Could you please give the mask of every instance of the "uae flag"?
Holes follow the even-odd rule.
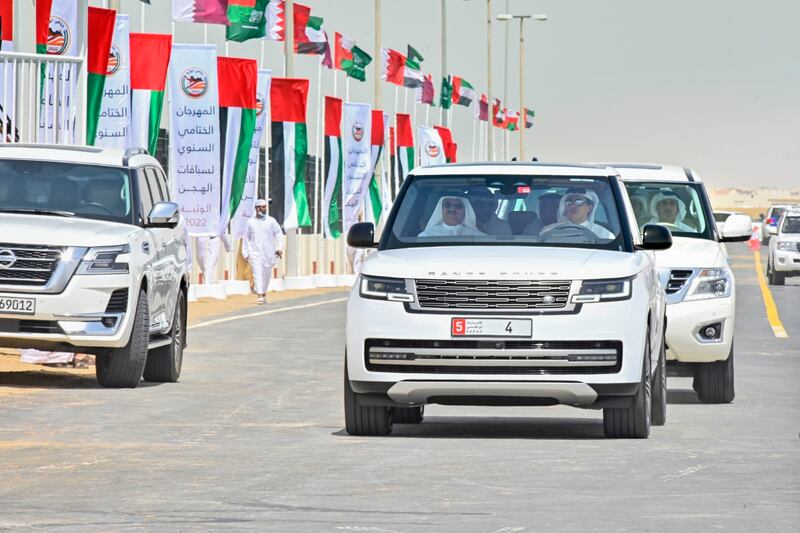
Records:
[[[366,199],[366,220],[375,224],[380,220],[382,209],[382,198],[377,173],[377,169],[385,142],[386,127],[384,113],[380,110],[372,110],[371,121],[371,148],[372,178],[369,185],[369,189]]]
[[[527,108],[525,108],[525,128],[528,129],[532,128],[534,124],[535,111]]]
[[[93,7],[88,7],[88,19],[87,90],[86,141],[87,145],[94,145],[99,122],[103,96],[103,91],[107,74],[108,64],[116,17],[116,12],[112,10]]]
[[[440,100],[440,106],[444,109],[450,109],[452,105],[453,86],[451,81],[450,76],[442,78]]]
[[[327,166],[325,178],[325,185],[323,203],[323,225],[324,233],[327,238],[338,238],[342,232],[342,208],[341,204],[343,167],[341,131],[343,101],[338,98],[325,96],[325,121],[324,126],[325,146],[325,161]]]
[[[228,0],[227,13],[228,26],[226,28],[226,40],[239,42],[243,42],[252,39],[265,37],[266,33],[266,22],[265,11],[269,0]]]
[[[415,166],[415,161],[414,140],[412,123],[410,114],[397,113],[396,118],[397,132],[396,136],[397,152],[397,156],[399,163],[399,175],[402,181]]]
[[[172,5],[172,21],[220,24],[228,25],[227,10],[227,5],[230,0],[173,0]]]
[[[442,126],[434,126],[434,128],[439,134],[441,138],[447,163],[457,163],[457,144],[453,142],[453,137],[450,129]]]
[[[161,34],[131,33],[130,38],[131,70],[130,70],[132,98],[131,113],[131,146],[146,148],[151,155],[155,156],[163,106],[165,86],[172,47],[172,35]]]
[[[274,78],[271,85],[271,99],[272,135],[271,158],[272,165],[271,196],[279,199],[276,206],[272,208],[272,214],[283,226],[286,231],[311,226],[311,219],[305,185],[308,146],[306,122],[306,114],[309,80],[290,78]]]
[[[425,81],[424,76],[421,70],[421,64],[424,59],[420,53],[415,48],[408,44],[408,53],[406,57],[406,62],[404,76],[404,86],[407,88],[415,88],[422,87]]]
[[[0,0],[0,51],[14,51],[13,32],[13,14],[14,0]]]
[[[227,57],[218,57],[217,61],[220,115],[222,150],[222,191],[220,221],[220,234],[224,233],[229,221],[241,203],[247,179],[249,158],[256,124],[257,98],[257,64],[256,60]]]
[[[454,104],[469,107],[475,99],[476,93],[473,87],[465,80],[454,75],[452,88],[453,86],[452,100]]]

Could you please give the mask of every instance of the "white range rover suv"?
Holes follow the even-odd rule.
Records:
[[[656,261],[667,296],[667,320],[666,337],[668,361],[687,364],[673,366],[676,374],[694,377],[693,387],[703,403],[731,403],[735,397],[734,366],[735,282],[724,242],[746,242],[752,234],[752,220],[748,215],[734,214],[727,217],[722,232],[718,231],[704,185],[695,172],[688,168],[664,165],[607,163],[618,170],[625,184],[641,228],[648,224],[661,224],[670,229],[673,236],[673,246],[668,250],[656,253]]]
[[[368,257],[348,301],[344,384],[346,431],[353,435],[389,435],[394,423],[421,423],[425,404],[470,405],[564,405],[603,409],[604,429],[609,437],[642,438],[649,436],[650,426],[665,422],[666,392],[663,331],[665,302],[651,250],[669,248],[672,236],[661,226],[649,226],[641,237],[629,200],[615,170],[585,166],[530,163],[487,163],[414,169],[402,186],[379,243],[375,243],[373,224],[356,223],[348,233],[349,246],[379,249]]]
[[[97,381],[105,387],[135,387],[141,379],[157,382],[178,381],[186,339],[186,297],[189,281],[185,232],[178,205],[171,203],[167,181],[158,161],[142,150],[123,151],[71,146],[0,144],[0,346],[96,354]]]
[[[770,240],[767,273],[768,282],[772,285],[784,285],[787,277],[800,276],[800,205],[786,209],[778,221],[775,238]]]

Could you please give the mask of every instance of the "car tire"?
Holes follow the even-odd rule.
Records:
[[[143,374],[144,380],[150,382],[168,382],[173,383],[178,381],[181,371],[184,348],[186,344],[186,299],[183,291],[180,289],[173,317],[173,325],[169,335],[171,341],[169,345],[153,349],[148,354]]]
[[[646,342],[640,386],[637,392],[632,398],[631,406],[625,407],[609,407],[603,409],[604,434],[610,438],[647,438],[650,432],[651,420],[651,367],[649,342]],[[649,332],[647,338],[649,339]]]
[[[362,405],[360,395],[352,390],[345,362],[344,385],[345,428],[348,435],[359,436],[386,436],[392,432],[392,415],[391,408],[387,406]]]
[[[735,396],[734,363],[734,350],[732,345],[728,358],[723,361],[718,361],[707,363],[698,364],[695,370],[695,381],[696,385],[695,389],[699,399],[702,403],[715,404],[724,404],[733,402]]]
[[[663,426],[666,422],[667,400],[666,352],[665,340],[662,336],[658,364],[654,373],[652,394],[651,425],[656,426]]]
[[[393,408],[392,419],[393,423],[406,424],[417,424],[422,423],[424,416],[424,406],[417,407],[409,407],[411,408],[397,407]]]
[[[107,353],[98,355],[96,359],[96,377],[100,386],[110,388],[135,388],[141,380],[146,362],[149,342],[149,308],[146,291],[140,291],[138,297],[134,314],[131,334],[127,345],[121,348],[113,349]]]
[[[768,282],[771,285],[775,285],[780,286],[785,285],[785,274],[775,271],[771,261],[768,264],[768,268],[767,272]]]

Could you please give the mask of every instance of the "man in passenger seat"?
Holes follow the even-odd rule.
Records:
[[[554,224],[558,221],[558,215],[559,207],[562,195],[557,193],[547,193],[538,198],[538,219],[534,220],[527,225],[523,231],[523,235],[530,235],[537,236],[544,227]]]
[[[508,236],[512,235],[512,230],[509,223],[499,218],[496,214],[498,203],[492,192],[482,187],[473,189],[468,192],[468,198],[475,212],[477,229],[488,235],[503,236]]]

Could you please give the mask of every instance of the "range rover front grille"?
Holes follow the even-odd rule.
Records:
[[[0,243],[0,285],[26,287],[41,287],[47,285],[57,267],[64,249],[60,247],[50,246],[13,244]]]
[[[571,281],[495,280],[443,280],[421,279],[415,281],[418,305],[422,308],[432,309],[497,310],[555,310],[565,308],[568,304]]]
[[[693,270],[671,270],[667,285],[665,289],[666,294],[675,294],[681,290],[693,273]]]

